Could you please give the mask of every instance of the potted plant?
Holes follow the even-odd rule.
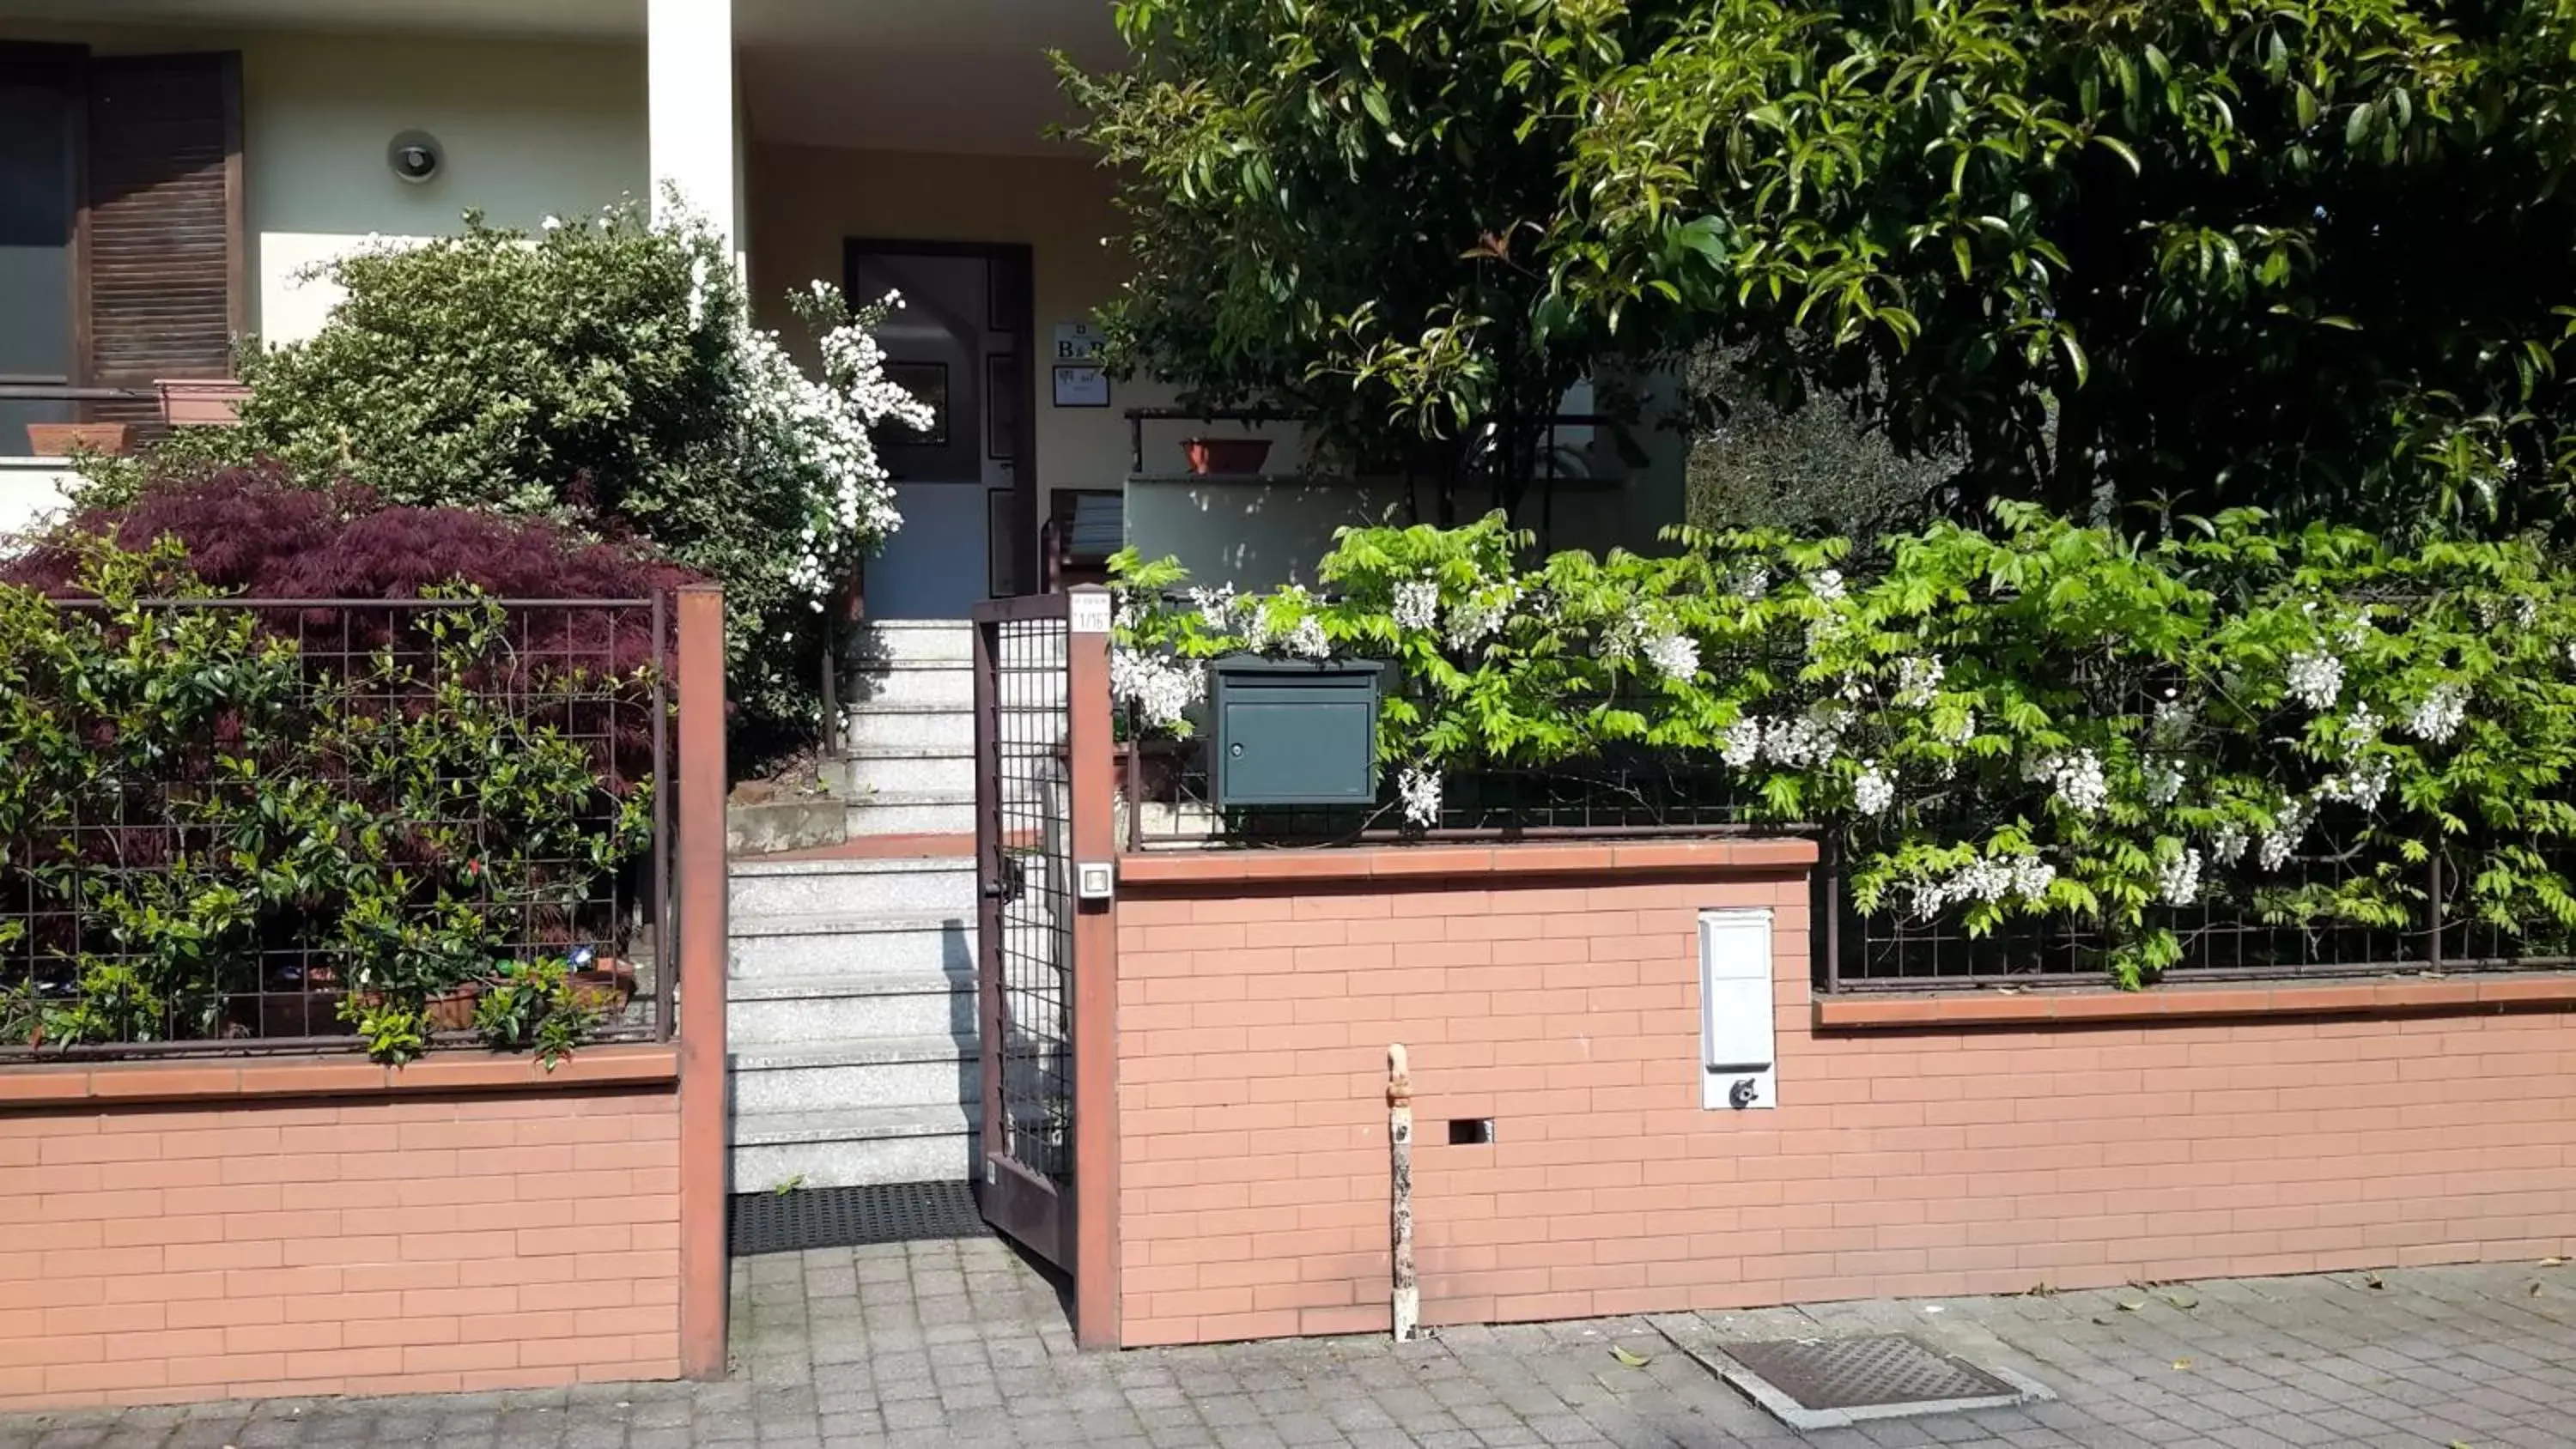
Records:
[[[1184,451],[1191,473],[1195,475],[1249,475],[1259,473],[1272,447],[1271,439],[1256,437],[1226,438],[1196,437],[1183,440]]]
[[[128,451],[131,440],[131,424],[122,422],[50,423],[30,423],[25,427],[32,453],[44,457],[66,457],[80,452],[116,456]]]
[[[154,382],[160,398],[164,422],[173,426],[230,425],[238,422],[238,407],[249,391],[247,384],[231,379],[161,379]]]

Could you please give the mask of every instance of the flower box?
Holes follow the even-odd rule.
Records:
[[[230,379],[163,379],[155,382],[160,398],[164,421],[173,426],[222,426],[237,423],[239,405],[249,392],[246,384]]]
[[[127,452],[131,441],[131,425],[121,422],[93,422],[89,423],[28,423],[26,430],[33,455],[44,457],[65,457],[84,452],[115,456]]]

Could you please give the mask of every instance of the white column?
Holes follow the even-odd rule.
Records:
[[[734,245],[737,202],[734,75],[731,0],[647,0],[649,120],[649,162],[655,190],[650,202],[657,219],[667,211],[666,185],[675,182],[685,203]]]

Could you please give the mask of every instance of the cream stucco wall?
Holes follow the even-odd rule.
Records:
[[[645,58],[642,45],[256,30],[49,26],[0,21],[0,38],[82,43],[101,54],[233,49],[242,53],[245,199],[252,331],[266,342],[309,337],[336,298],[327,284],[298,282],[299,273],[370,238],[418,238],[455,232],[465,209],[479,207],[494,224],[532,228],[546,215],[594,208],[648,191]],[[394,134],[413,129],[428,131],[445,149],[443,174],[424,185],[402,183],[387,167],[384,151]]]
[[[370,237],[426,237],[455,231],[466,208],[478,208],[494,224],[533,229],[547,214],[573,214],[646,193],[648,183],[644,55],[638,46],[309,35],[243,36],[247,208],[258,288],[254,326],[264,341],[284,341],[311,335],[336,297],[326,283],[298,281],[299,274]],[[383,158],[391,137],[410,128],[429,132],[445,149],[443,174],[420,186],[397,180]]]

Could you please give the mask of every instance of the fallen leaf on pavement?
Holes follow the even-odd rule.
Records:
[[[2141,1311],[2146,1305],[2144,1300],[2136,1301],[2121,1301],[2116,1305],[2122,1312],[2134,1312]]]
[[[2174,1360],[2172,1364],[2173,1369],[2177,1371],[2189,1371],[2192,1367],[2193,1361],[2187,1357]]]
[[[2178,1309],[2188,1310],[2196,1308],[2200,1301],[2196,1296],[2180,1290],[2170,1289],[2159,1291],[2155,1296]]]
[[[2553,1268],[2565,1265],[2568,1259],[2554,1256],[2545,1258],[2539,1261],[2539,1266]]]
[[[1613,1344],[1610,1349],[1615,1359],[1624,1366],[1632,1369],[1644,1367],[1652,1361],[1650,1356],[1641,1355],[1627,1349],[1622,1345]]]

